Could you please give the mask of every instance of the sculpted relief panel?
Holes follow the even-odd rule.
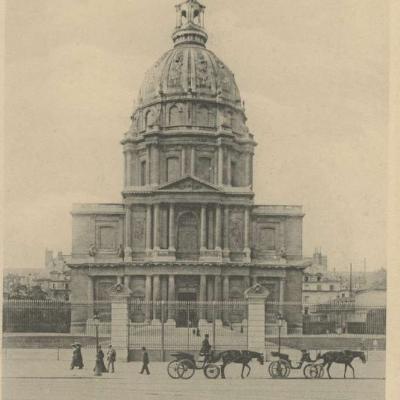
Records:
[[[132,244],[134,250],[145,250],[145,217],[146,219],[145,210],[143,207],[138,208],[134,207],[132,214]]]

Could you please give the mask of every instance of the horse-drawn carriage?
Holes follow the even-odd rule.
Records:
[[[211,362],[213,359],[213,352],[207,357],[202,358],[204,359],[195,359],[194,355],[189,353],[181,352],[177,352],[170,355],[176,358],[170,362],[167,367],[167,371],[169,376],[174,379],[190,379],[194,374],[196,370],[202,370],[205,376],[210,379],[215,379],[219,377],[220,371],[219,366]]]
[[[190,379],[194,374],[196,370],[202,370],[205,376],[210,379],[216,379],[221,373],[221,378],[225,378],[225,370],[226,366],[232,363],[241,364],[242,366],[241,378],[246,378],[249,374],[251,369],[249,363],[252,359],[256,359],[260,364],[264,364],[264,359],[263,354],[246,350],[228,350],[217,353],[213,351],[201,360],[196,360],[193,354],[181,352],[171,354],[175,359],[170,362],[167,367],[167,371],[169,376],[174,379]],[[220,361],[220,365],[215,364]],[[247,370],[247,374],[245,376],[245,370]]]
[[[295,362],[290,359],[289,355],[284,353],[278,352],[271,352],[271,356],[279,359],[271,362],[268,368],[268,372],[272,378],[287,378],[292,370],[299,370],[303,368],[303,374],[305,378],[310,379],[322,378],[324,371],[322,364],[317,362],[319,355],[317,355],[316,359],[312,360],[309,351],[302,350],[302,355],[299,361]]]

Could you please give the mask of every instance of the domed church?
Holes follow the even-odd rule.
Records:
[[[218,301],[241,300],[245,290],[256,283],[266,286],[270,294],[267,301],[279,302],[290,332],[301,331],[302,271],[308,264],[302,259],[302,222],[304,215],[301,206],[275,205],[255,205],[253,187],[253,157],[256,144],[253,135],[247,127],[245,111],[233,73],[214,53],[206,48],[207,36],[204,26],[205,7],[196,0],[188,0],[176,6],[176,27],[172,34],[173,48],[162,55],[146,74],[138,96],[137,106],[131,117],[131,126],[121,139],[124,161],[124,184],[121,204],[73,204],[72,217],[71,299],[73,304],[89,304],[110,299],[110,288],[118,282],[129,288],[134,299],[150,301]],[[87,320],[93,316],[90,308],[75,307],[72,314],[73,332],[83,331]],[[148,306],[141,322],[152,322],[159,319]],[[167,318],[178,325],[183,323],[173,311]],[[207,318],[201,310],[193,318],[195,323]],[[298,302],[298,307],[283,308],[282,302]],[[223,323],[229,323],[229,315],[225,315]]]

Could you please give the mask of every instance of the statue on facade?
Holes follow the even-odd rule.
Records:
[[[282,246],[279,253],[281,259],[285,259],[286,261],[287,257],[287,253],[286,250],[284,246]]]
[[[122,259],[123,262],[125,257],[125,252],[122,244],[120,244],[117,251],[117,256]]]
[[[95,256],[97,253],[97,249],[95,245],[93,244],[92,243],[89,247],[89,256],[94,257],[95,257]]]

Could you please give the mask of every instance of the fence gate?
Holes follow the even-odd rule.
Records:
[[[229,348],[240,349],[247,349],[247,325],[248,307],[246,301],[210,302],[174,301],[168,302],[149,302],[133,300],[128,303],[129,311],[129,331],[128,346],[130,350],[139,349],[143,346],[150,350],[171,351],[199,351],[205,334],[209,334],[209,340],[214,349],[220,350]]]

